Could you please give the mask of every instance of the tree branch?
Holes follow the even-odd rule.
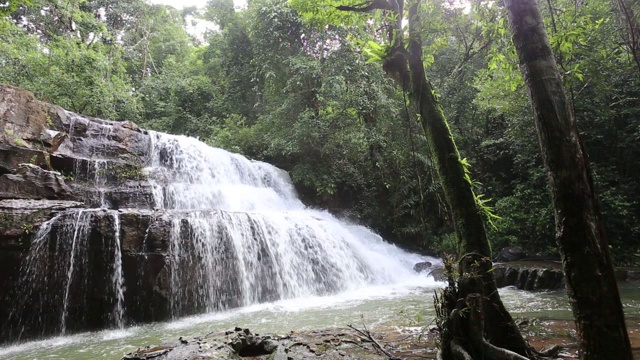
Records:
[[[395,356],[383,348],[381,345],[373,336],[363,323],[364,329],[364,331],[356,328],[352,325],[348,325],[348,327],[352,329],[361,335],[365,340],[369,341],[373,344],[375,348],[381,352],[391,360],[399,360],[401,359],[396,356]]]
[[[373,0],[369,3],[363,3],[358,5],[350,6],[345,5],[337,6],[336,9],[342,11],[364,12],[368,12],[374,10],[389,10],[393,11],[397,9],[390,1],[382,0]]]

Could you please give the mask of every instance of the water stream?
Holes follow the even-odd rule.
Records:
[[[310,297],[259,304],[232,310],[182,318],[169,322],[151,324],[117,330],[84,333],[0,348],[0,360],[47,359],[87,360],[94,359],[118,360],[125,354],[143,346],[175,340],[182,336],[187,337],[232,329],[236,326],[247,327],[258,333],[276,333],[285,334],[292,330],[309,330],[333,327],[343,327],[349,324],[360,325],[363,321],[370,327],[389,325],[413,327],[430,325],[435,315],[432,304],[433,290],[440,286],[427,277],[392,286],[372,286],[349,292],[323,297]],[[540,319],[571,320],[571,314],[564,290],[551,292],[528,292],[506,288],[500,290],[504,302],[514,316],[534,317]],[[636,327],[640,321],[640,287],[638,283],[622,283],[621,288],[628,323]]]
[[[78,271],[78,265],[76,265],[76,258],[82,262],[87,258],[82,254],[77,254],[82,250],[86,249],[86,245],[84,241],[88,238],[87,233],[89,229],[88,212],[81,210],[77,211],[77,212],[77,218],[73,227],[73,234],[71,238],[71,248],[69,254],[69,260],[67,268],[66,280],[64,287],[63,307],[61,319],[61,332],[63,335],[66,333],[70,290],[73,281],[73,277]],[[40,235],[37,237],[45,239],[49,232],[45,234]],[[43,269],[37,272],[37,276],[47,270]],[[62,237],[67,238],[69,237],[63,232]],[[40,262],[42,263],[46,263],[46,259]],[[42,253],[36,253],[36,255],[42,255]],[[40,310],[47,311],[46,308]],[[64,264],[63,262],[59,261],[57,262],[60,263]],[[28,280],[32,281],[35,279],[30,279]]]
[[[112,277],[113,289],[116,299],[113,312],[113,317],[116,328],[121,329],[124,327],[124,317],[125,313],[124,304],[124,293],[125,289],[124,284],[124,279],[122,267],[122,260],[121,237],[120,238],[121,229],[119,215],[117,211],[110,211],[113,218],[114,228],[114,249]]]

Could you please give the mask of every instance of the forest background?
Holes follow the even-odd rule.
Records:
[[[455,235],[424,137],[404,94],[386,77],[376,60],[384,51],[374,38],[365,39],[361,27],[316,26],[288,2],[277,0],[250,0],[245,8],[235,9],[231,0],[211,0],[202,8],[189,7],[179,10],[138,0],[34,0],[6,2],[0,10],[0,82],[32,90],[37,97],[81,114],[119,121],[130,120],[148,129],[198,137],[205,142],[287,169],[304,201],[373,228],[385,238],[410,249],[433,254],[455,253]],[[451,129],[483,205],[492,209],[487,232],[494,250],[518,244],[532,255],[557,257],[552,206],[525,85],[521,77],[504,10],[497,2],[432,0],[420,9],[428,20],[422,34],[426,69],[450,122]],[[633,36],[640,4],[618,0],[548,0],[539,2],[554,52],[591,161],[616,265],[640,265],[640,87],[639,39]],[[211,21],[218,26],[199,37],[186,31],[195,18]],[[374,20],[361,26],[381,31]]]

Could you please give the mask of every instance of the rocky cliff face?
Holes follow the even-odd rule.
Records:
[[[83,117],[35,99],[32,93],[6,85],[0,85],[0,325],[0,342],[58,333],[112,327],[118,324],[117,308],[127,308],[127,323],[163,320],[169,317],[167,258],[169,225],[164,213],[155,210],[151,187],[142,170],[150,145],[149,134],[128,121],[118,123]],[[47,227],[48,239],[39,255],[28,254],[43,227]],[[72,252],[60,239],[67,231],[86,231],[86,240],[75,242],[76,234],[66,234],[74,238]],[[26,290],[35,281],[51,290],[48,296],[58,300],[54,301]],[[118,273],[121,278],[116,282],[122,290],[103,284],[111,282]],[[39,273],[25,273],[27,263]],[[114,269],[114,263],[120,263],[120,269]],[[56,272],[64,276],[51,276]]]

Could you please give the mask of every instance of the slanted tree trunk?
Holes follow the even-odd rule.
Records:
[[[435,96],[435,92],[426,76],[422,60],[422,43],[417,25],[421,20],[417,10],[419,1],[415,1],[409,9],[409,42],[408,53],[401,55],[406,63],[402,65],[409,78],[410,99],[415,108],[424,131],[443,191],[451,212],[458,241],[459,265],[456,300],[465,299],[467,295],[477,293],[482,294],[484,318],[484,332],[494,345],[525,355],[529,350],[529,346],[524,340],[513,320],[501,301],[491,269],[491,254],[482,216],[464,168],[442,108]],[[450,304],[448,310],[452,310],[454,304]],[[450,344],[441,344],[446,347]]]
[[[589,161],[578,132],[574,115],[567,101],[562,83],[537,5],[535,0],[504,0],[508,13],[510,26],[520,62],[520,67],[528,89],[545,166],[547,170],[555,210],[556,238],[561,253],[568,293],[575,319],[580,345],[580,359],[633,359],[631,349],[599,205],[595,195],[593,181]]]
[[[495,280],[491,271],[490,248],[486,235],[483,219],[470,183],[442,109],[436,98],[434,90],[427,78],[422,59],[422,42],[420,34],[420,14],[418,10],[422,0],[407,1],[399,0],[374,0],[355,6],[339,6],[338,10],[363,12],[381,10],[394,14],[395,18],[390,20],[388,37],[392,47],[383,60],[383,68],[409,95],[410,101],[424,131],[443,191],[452,215],[458,242],[459,261],[457,277],[441,298],[442,302],[437,305],[442,316],[441,357],[447,359],[470,357],[480,359],[523,359],[533,350],[526,342],[500,299]],[[465,314],[465,298],[471,294],[479,295],[477,309],[481,309],[483,322],[472,326]],[[475,334],[483,337],[485,342],[470,343],[469,329],[480,326],[481,330]],[[409,33],[406,39],[402,25],[404,18],[409,22]],[[495,355],[487,358],[485,350],[490,347]]]
[[[640,27],[639,27],[634,9],[624,0],[612,0],[614,8],[616,9],[619,15],[619,19],[622,29],[624,39],[625,37],[625,42],[637,67],[638,71],[640,71]]]

